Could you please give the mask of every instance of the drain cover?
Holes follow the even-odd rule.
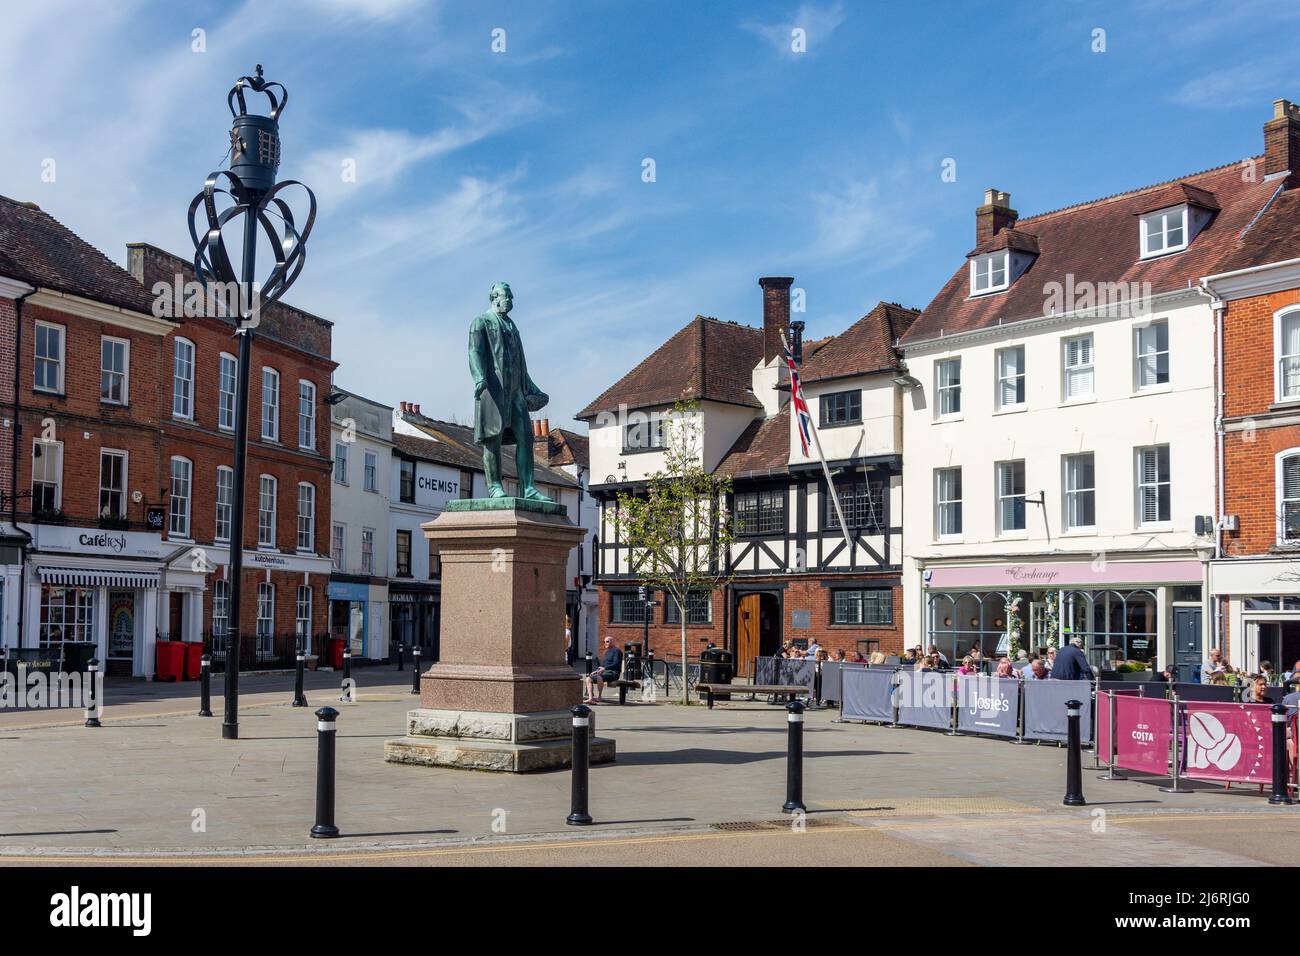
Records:
[[[711,824],[712,829],[720,831],[735,832],[747,832],[781,830],[786,830],[791,828],[794,816],[782,819],[763,821],[740,821],[716,823]],[[813,828],[831,825],[837,821],[824,818],[810,818],[804,817],[802,825],[806,828]]]

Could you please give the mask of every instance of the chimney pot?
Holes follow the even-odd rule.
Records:
[[[417,403],[413,405],[413,409],[416,415],[422,415],[421,410],[421,405]]]
[[[1018,218],[1018,213],[1010,207],[1010,194],[993,188],[987,188],[984,194],[984,204],[976,210],[977,227],[976,244],[981,244],[991,238],[1004,228],[1013,228]]]
[[[779,357],[782,353],[782,332],[789,326],[790,316],[790,289],[794,281],[792,277],[761,277],[758,282],[763,291],[763,322],[764,362]]]
[[[1284,173],[1289,173],[1283,184],[1284,188],[1290,189],[1300,185],[1300,107],[1285,99],[1274,100],[1274,117],[1264,125],[1265,154],[1264,175],[1269,176]]]
[[[549,418],[543,418],[541,424],[541,434],[544,436],[549,436],[550,429],[549,424]]]
[[[405,414],[408,410],[408,403],[405,401],[400,401],[400,411]]]

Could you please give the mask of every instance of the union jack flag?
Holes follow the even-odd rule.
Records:
[[[784,357],[788,367],[790,375],[793,413],[796,417],[803,455],[808,456],[812,425],[810,413],[802,392],[801,379],[791,351],[783,336]]]

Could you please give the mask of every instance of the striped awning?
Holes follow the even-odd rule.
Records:
[[[157,588],[159,583],[159,574],[155,571],[129,571],[46,567],[42,567],[38,570],[42,584],[64,585],[69,586],[135,588]]]

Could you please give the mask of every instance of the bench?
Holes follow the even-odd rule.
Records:
[[[774,696],[782,696],[792,699],[797,695],[810,693],[805,685],[749,684],[722,684],[696,683],[695,690],[706,697],[708,709],[713,709],[715,696],[747,693],[752,697],[759,694]]]
[[[619,705],[625,705],[627,692],[630,689],[635,690],[641,687],[641,681],[619,679],[612,681],[606,682],[606,686],[611,687],[617,687],[619,692]]]

